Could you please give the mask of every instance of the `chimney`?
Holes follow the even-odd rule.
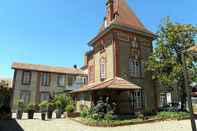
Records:
[[[73,66],[76,70],[77,69],[77,65],[76,64]]]
[[[107,18],[109,24],[114,18],[114,0],[108,0],[106,4],[107,8]]]

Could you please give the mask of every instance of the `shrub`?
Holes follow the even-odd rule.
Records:
[[[66,112],[69,113],[74,112],[74,106],[72,105],[67,105],[65,109]]]
[[[55,105],[56,109],[60,109],[62,106],[62,102],[60,100],[56,100],[55,103]]]
[[[53,101],[54,103],[58,102],[59,106],[61,106],[62,107],[66,105],[66,101],[64,96],[62,95],[58,95],[54,97]]]
[[[48,101],[42,101],[39,105],[41,112],[46,112],[48,107]]]
[[[91,114],[92,118],[98,120],[105,119],[106,116],[106,119],[112,119],[112,117],[114,113],[116,104],[111,101],[109,97],[105,97],[107,98],[102,99],[104,98],[100,98],[97,102],[96,106],[92,108],[92,113],[91,111],[92,115]]]
[[[71,97],[70,96],[66,96],[66,105],[73,105],[73,101]]]
[[[35,105],[34,105],[30,103],[30,104],[27,105],[26,110],[27,111],[35,111]]]
[[[25,105],[23,100],[18,100],[17,104],[18,108],[18,110],[24,111],[23,110],[25,109]]]
[[[106,113],[104,119],[108,121],[114,120],[113,119],[113,112],[107,112],[107,115]]]
[[[89,110],[87,106],[83,106],[83,108],[81,105],[81,109],[80,116],[84,118],[89,116],[90,114],[90,108]]]

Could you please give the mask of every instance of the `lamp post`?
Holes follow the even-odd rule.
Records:
[[[192,90],[190,86],[189,87],[188,76],[187,67],[186,62],[185,53],[189,51],[193,52],[192,53],[192,55],[197,56],[197,46],[195,46],[189,49],[190,50],[182,51],[181,54],[182,56],[183,70],[185,85],[186,93],[187,91],[188,102],[188,106],[190,114],[191,123],[192,129],[192,131],[197,131],[196,129],[195,118],[194,120],[193,109],[192,104],[191,93],[192,91],[190,90]]]

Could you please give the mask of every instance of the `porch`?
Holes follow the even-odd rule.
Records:
[[[132,114],[136,112],[140,112],[143,111],[144,107],[144,94],[142,88],[137,85],[134,84],[121,78],[117,78],[106,82],[101,83],[96,85],[86,86],[77,91],[75,91],[71,93],[75,102],[77,112],[80,112],[82,106],[86,106],[90,108],[98,104],[97,103],[97,102],[102,99],[104,101],[105,101],[107,97],[111,103],[115,103],[115,113],[118,114]]]

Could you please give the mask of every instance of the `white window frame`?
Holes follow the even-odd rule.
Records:
[[[64,85],[65,87],[65,75],[61,74],[57,75],[57,86],[63,87]]]
[[[50,76],[51,74],[47,72],[42,72],[41,75],[41,85],[44,86],[50,86]]]
[[[102,80],[106,79],[106,62],[105,58],[101,58],[100,61],[100,79]]]
[[[31,83],[31,72],[29,71],[23,71],[22,78],[22,84],[25,85],[30,85]]]
[[[129,67],[128,65],[129,69],[129,72],[130,76],[136,77],[140,77],[141,76],[141,72],[140,68],[141,62],[139,60],[131,58],[129,58]]]

